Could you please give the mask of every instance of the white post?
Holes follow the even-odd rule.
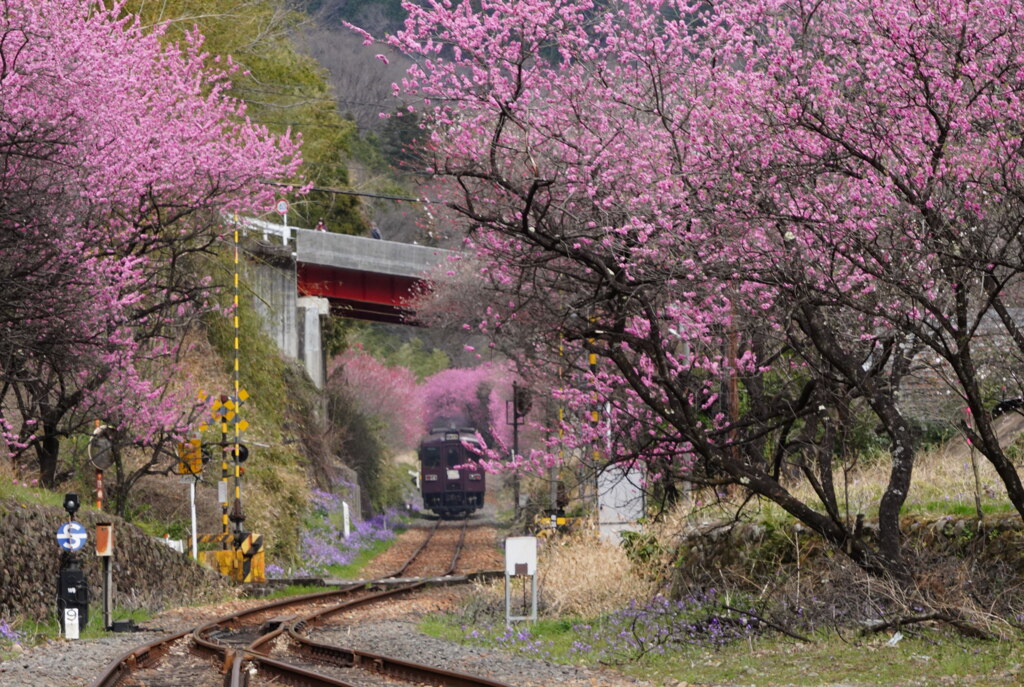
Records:
[[[66,608],[64,611],[64,624],[65,638],[69,640],[75,639],[79,639],[80,634],[79,629],[79,612],[77,608]]]
[[[347,502],[342,502],[343,510],[343,534],[346,539],[350,536],[350,515],[349,506]]]
[[[191,521],[191,542],[192,556],[194,560],[198,560],[197,543],[196,506],[196,480],[193,478],[190,482],[190,499]]]

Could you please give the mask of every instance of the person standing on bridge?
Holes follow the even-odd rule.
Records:
[[[326,227],[323,218],[321,217],[318,222],[315,228],[316,230],[321,231],[326,231]]]
[[[382,237],[381,233],[379,229],[375,223],[372,223],[371,237],[375,239],[381,239]]]

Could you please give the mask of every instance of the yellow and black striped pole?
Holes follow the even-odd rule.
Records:
[[[234,504],[241,514],[240,488],[239,435],[240,430],[239,425],[241,419],[238,415],[240,408],[240,360],[239,329],[240,319],[239,310],[240,306],[239,297],[239,226],[236,221],[234,228],[234,270],[233,317],[234,340],[233,345],[234,358],[233,363],[233,381],[234,389],[233,400],[235,404],[234,441],[232,453],[234,465]],[[241,531],[241,520],[236,522],[236,531]]]
[[[228,481],[229,475],[227,458],[223,450],[227,435],[227,423],[225,414],[221,414],[220,418],[221,432],[221,466],[222,470],[221,474],[222,512],[222,532],[225,536],[229,531],[229,520]],[[227,401],[226,397],[222,395],[219,400],[223,404]]]

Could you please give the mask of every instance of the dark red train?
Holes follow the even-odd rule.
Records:
[[[443,518],[455,518],[469,515],[484,506],[486,481],[484,470],[478,465],[479,453],[484,447],[475,429],[469,428],[454,429],[436,429],[423,439],[419,449],[420,471],[420,487],[424,508],[433,512]]]

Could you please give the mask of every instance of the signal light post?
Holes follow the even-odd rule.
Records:
[[[519,453],[519,426],[532,407],[532,396],[530,390],[513,383],[513,398],[511,402],[511,413],[507,401],[506,408],[506,423],[513,426],[513,461],[517,461]],[[520,496],[520,481],[517,467],[513,473],[513,490],[514,510],[515,518],[519,517],[521,511]]]
[[[57,540],[62,549],[57,582],[57,613],[61,629],[67,639],[78,639],[79,630],[87,624],[88,618],[89,588],[77,551],[84,546],[88,538],[84,527],[73,519],[80,506],[80,502],[77,493],[69,493],[64,496],[63,506],[68,514],[68,521],[58,529]]]
[[[201,478],[205,458],[201,441],[197,438],[178,444],[178,450],[179,460],[178,471],[183,480],[187,480],[189,484],[191,528],[191,550],[193,559],[198,560],[196,512],[195,498],[196,494],[196,484]]]

